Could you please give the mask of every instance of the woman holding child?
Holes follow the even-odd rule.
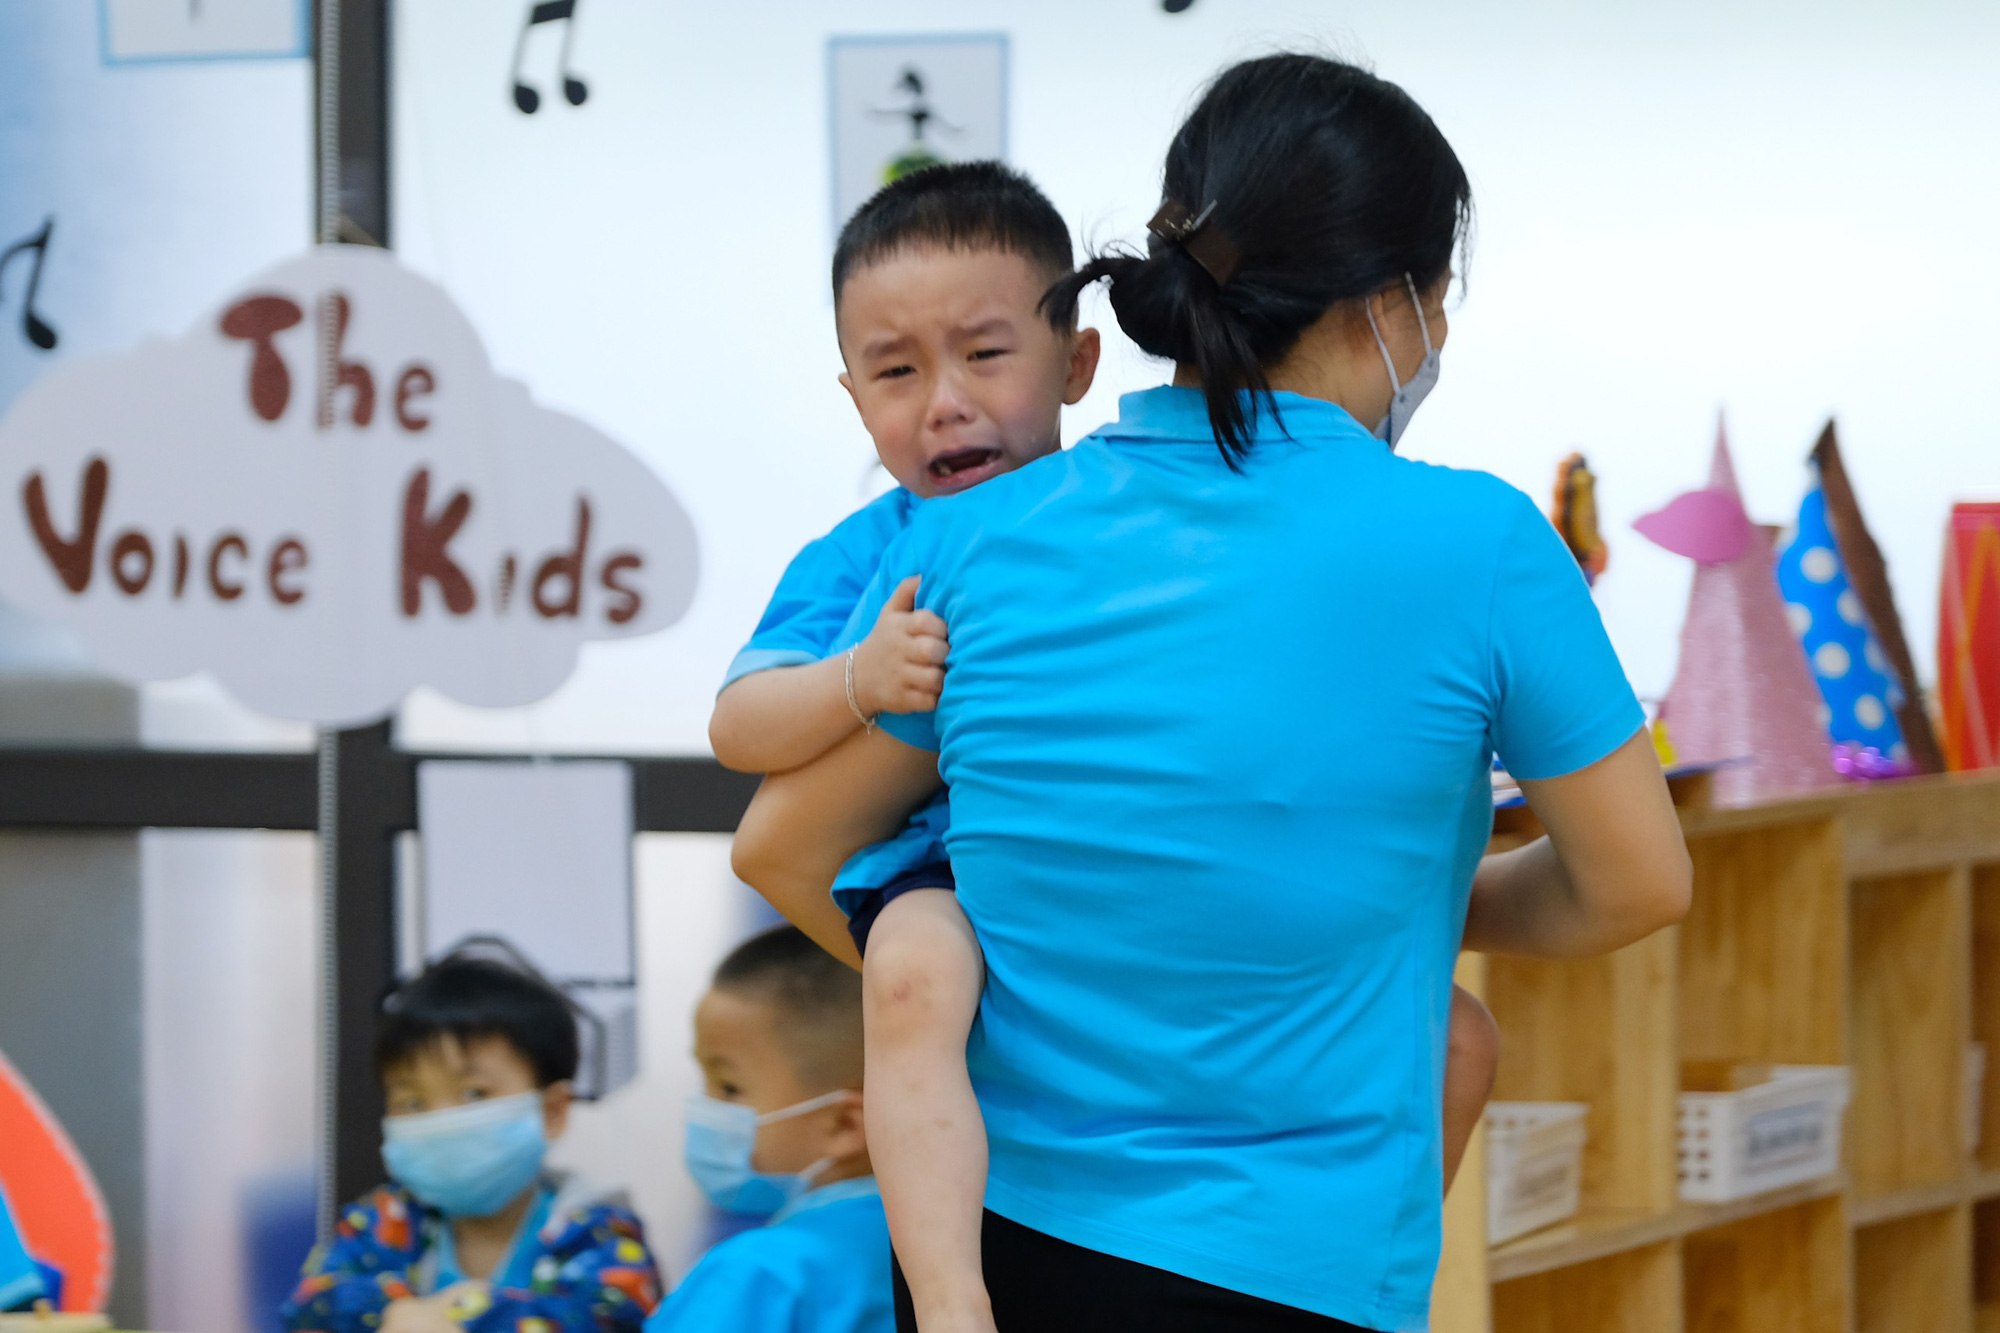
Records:
[[[1397,87],[1335,60],[1286,54],[1234,66],[1212,85],[1172,143],[1147,256],[1099,258],[1048,293],[1059,321],[1101,279],[1123,329],[1145,350],[1176,362],[1173,385],[1123,398],[1119,420],[1077,444],[918,510],[889,548],[856,619],[866,625],[917,575],[915,609],[943,619],[949,662],[934,712],[888,712],[811,764],[769,779],[738,834],[738,870],[802,923],[818,919],[837,866],[860,846],[892,835],[943,779],[950,791],[949,867],[986,972],[967,1057],[992,1156],[982,1243],[986,1277],[917,1293],[925,1329],[1406,1329],[1423,1327],[1438,1253],[1443,1174],[1439,1119],[1453,963],[1460,947],[1557,957],[1609,951],[1679,918],[1689,893],[1685,849],[1638,709],[1572,559],[1527,498],[1490,476],[1408,462],[1393,447],[1436,374],[1448,323],[1443,301],[1471,210],[1465,172],[1427,114]],[[1550,838],[1486,859],[1494,752],[1521,784]],[[922,989],[869,977],[871,1004],[921,1003]]]

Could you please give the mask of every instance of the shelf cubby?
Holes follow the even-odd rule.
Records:
[[[1964,1141],[1964,1055],[1970,1036],[1970,925],[1966,870],[1949,868],[1858,880],[1851,887],[1851,938],[1853,1099],[1847,1116],[1847,1160],[1857,1193],[1863,1198],[1957,1181],[1968,1171]]]
[[[1493,1326],[1497,1333],[1572,1333],[1583,1328],[1599,1333],[1680,1333],[1683,1326],[1681,1258],[1679,1242],[1666,1241],[1565,1268],[1499,1283],[1493,1290]]]
[[[1789,1333],[1849,1333],[1849,1234],[1840,1197],[1836,1194],[1691,1234],[1683,1243],[1685,1328],[1703,1333],[1755,1333],[1782,1329]]]
[[[1669,930],[1604,958],[1558,962],[1495,958],[1488,960],[1485,997],[1502,1031],[1502,1053],[1494,1098],[1504,1101],[1572,1101],[1590,1104],[1589,1135],[1583,1163],[1582,1206],[1587,1214],[1664,1214],[1676,1205],[1676,1177],[1670,1148],[1675,1134],[1674,939]]]
[[[1858,1228],[1854,1234],[1856,1333],[1972,1333],[1972,1222],[1970,1205],[1957,1206]]]
[[[1846,1061],[1845,1005],[1847,926],[1838,829],[1831,819],[1810,819],[1690,838],[1697,890],[1691,911],[1679,929],[1680,1051],[1681,1059],[1755,1063],[1838,1064]]]
[[[1980,1100],[1981,1123],[1977,1156],[1981,1169],[2000,1172],[2000,862],[1975,865],[1970,874],[1970,909],[1972,920],[1972,1040],[1983,1043],[1987,1051]]]
[[[2000,1199],[1973,1205],[1972,1240],[1972,1284],[1975,1333],[2000,1333]]]

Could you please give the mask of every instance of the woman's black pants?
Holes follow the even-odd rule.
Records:
[[[1214,1286],[1177,1274],[1083,1248],[1030,1229],[988,1211],[984,1218],[982,1246],[986,1280],[1000,1333],[1259,1333],[1367,1333],[1356,1325]],[[894,1273],[897,1333],[916,1333],[917,1327],[907,1286],[899,1266]]]

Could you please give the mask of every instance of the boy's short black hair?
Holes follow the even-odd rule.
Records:
[[[903,249],[927,246],[961,250],[992,250],[1019,255],[1044,272],[1051,284],[1073,271],[1074,253],[1068,226],[1048,198],[1025,175],[995,160],[929,166],[885,186],[858,209],[841,230],[832,261],[833,296],[837,308],[846,283],[855,271]]]
[[[374,1051],[378,1075],[409,1061],[442,1039],[504,1038],[530,1065],[540,1088],[575,1078],[579,1062],[579,1039],[573,1011],[564,996],[546,981],[491,957],[451,954],[439,960],[387,999]]]
[[[771,1005],[779,1014],[784,1044],[803,1080],[831,1089],[861,1085],[863,1060],[861,975],[831,956],[795,927],[783,924],[752,937],[735,948],[718,966],[712,982],[714,989],[749,996]]]

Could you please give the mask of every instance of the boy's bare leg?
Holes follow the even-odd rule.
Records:
[[[931,888],[905,893],[883,908],[869,935],[863,971],[866,1054],[864,1110],[870,1153],[880,1185],[892,1237],[922,1333],[993,1333],[995,1327],[981,1265],[981,1234],[988,1156],[983,1120],[967,1074],[964,1052],[984,981],[983,959],[976,937],[951,892]]]
[[[1496,1021],[1483,1003],[1462,988],[1454,985],[1450,1012],[1447,1061],[1444,1083],[1443,1126],[1444,1184],[1448,1192],[1493,1089],[1497,1070],[1500,1036]]]

